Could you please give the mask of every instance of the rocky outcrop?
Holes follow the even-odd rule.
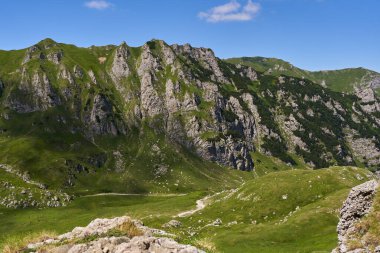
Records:
[[[84,77],[84,71],[79,65],[75,65],[73,71],[76,78],[81,79]]]
[[[188,45],[180,46],[175,45],[171,47],[160,41],[156,43],[149,43],[143,46],[137,70],[141,83],[140,90],[140,107],[137,111],[139,116],[143,119],[153,118],[159,115],[164,122],[165,131],[171,139],[183,145],[194,148],[199,155],[206,159],[214,161],[243,170],[252,170],[253,162],[249,152],[253,150],[253,142],[243,140],[237,141],[229,135],[227,131],[234,131],[248,139],[253,138],[254,134],[253,118],[243,110],[237,99],[232,97],[227,100],[219,93],[218,85],[213,82],[203,82],[190,70],[180,65],[180,59],[189,58],[199,61],[203,68],[215,73],[211,80],[223,82],[228,82],[218,65],[218,61],[211,50],[193,48]],[[159,78],[163,69],[170,67],[172,73],[178,73],[179,80],[174,83],[172,79],[168,79],[162,84]],[[220,114],[222,110],[229,110],[236,114],[238,120],[234,122],[228,122]],[[220,140],[208,140],[201,137],[212,130],[216,135],[225,136]],[[192,82],[197,83],[195,89],[204,91],[203,97],[188,90]],[[208,109],[200,109],[200,99],[204,99],[213,106]],[[202,110],[211,117],[207,120],[192,115],[196,114]],[[185,123],[177,119],[176,114],[183,114],[186,119]],[[245,74],[255,78],[252,69]],[[165,88],[164,93],[159,90],[163,84]],[[162,51],[157,53],[158,48]]]
[[[103,252],[114,253],[132,252],[137,253],[149,253],[153,252],[168,253],[200,253],[204,251],[198,249],[192,246],[180,244],[172,239],[168,238],[160,238],[149,236],[138,236],[131,239],[127,237],[109,237],[101,238],[97,240],[87,243],[72,245],[66,245],[60,246],[48,252],[58,252],[81,253]]]
[[[113,112],[114,107],[113,106],[107,97],[101,94],[97,94],[93,99],[92,106],[90,109],[90,104],[85,111],[85,115],[83,120],[89,129],[91,134],[98,135],[107,134],[116,135],[119,133],[125,134],[125,128],[122,122],[119,121],[115,116]]]
[[[376,89],[380,88],[380,76],[374,76],[369,83],[369,85],[372,89]]]
[[[339,244],[338,248],[332,251],[336,253],[361,252],[368,252],[364,250],[360,251],[356,248],[355,251],[350,251],[349,245],[347,244],[350,239],[350,233],[352,233],[354,228],[354,224],[367,214],[369,213],[371,208],[374,196],[378,187],[378,183],[375,179],[367,182],[353,188],[350,192],[348,197],[344,203],[342,208],[340,212],[340,219],[337,228]]]
[[[216,81],[222,83],[228,83],[229,81],[224,75],[219,66],[218,61],[214,54],[214,53],[211,49],[205,48],[194,48],[189,44],[182,45],[184,46],[174,45],[172,47],[175,53],[181,55],[186,55],[190,57],[190,59],[194,59],[198,61],[204,68],[212,72],[211,79],[212,81]]]
[[[12,109],[19,113],[25,113],[37,111],[44,111],[51,107],[58,106],[61,102],[59,97],[53,88],[51,83],[46,74],[40,72],[36,72],[31,76],[27,75],[27,71],[24,67],[22,74],[22,78],[21,83],[18,87],[14,87],[10,95],[7,99],[6,104],[8,106]]]
[[[45,57],[45,56],[41,51],[40,47],[38,45],[34,45],[26,50],[26,53],[22,62],[22,64],[25,64],[29,62],[30,60],[35,59],[44,59]]]
[[[365,88],[361,89],[356,89],[356,90],[355,94],[360,98],[361,102],[361,106],[364,112],[370,113],[379,112],[380,112],[380,105],[379,101],[378,101],[374,91],[372,88]]]
[[[48,238],[40,242],[30,244],[26,247],[29,251],[44,252],[59,252],[82,253],[99,252],[118,253],[127,252],[146,253],[150,252],[173,253],[201,253],[205,252],[192,246],[180,244],[170,238],[167,238],[168,234],[162,230],[152,229],[145,226],[140,221],[134,220],[126,216],[109,219],[97,219],[93,221],[86,227],[77,227],[71,232],[59,236],[55,238]],[[126,234],[119,236],[106,236],[111,231],[118,231],[119,234]],[[49,245],[48,250],[40,251],[40,247]],[[87,242],[81,243],[74,243],[81,239]],[[167,237],[157,237],[157,235],[165,236]],[[129,227],[124,231],[123,228]],[[131,231],[134,231],[132,235]]]
[[[92,83],[96,85],[98,83],[94,72],[92,71],[94,70],[89,70],[88,72],[88,76],[89,76],[92,82]]]
[[[375,137],[371,138],[362,138],[358,136],[360,136],[356,131],[352,131],[346,130],[347,132],[347,138],[353,152],[355,156],[363,161],[365,161],[368,165],[373,166],[379,165],[380,163],[380,149],[377,144],[376,142],[376,138]]]
[[[15,177],[13,180],[8,180],[8,177],[0,178],[0,206],[8,208],[24,208],[37,207],[39,208],[64,206],[73,198],[67,194],[60,191],[50,190],[47,189],[46,185],[31,179],[29,173],[20,171],[7,164],[0,164],[0,169],[9,174]]]
[[[64,55],[63,51],[54,51],[56,52],[51,52],[51,53],[47,55],[47,59],[53,63],[57,65],[60,64],[61,61]]]
[[[123,78],[127,78],[130,73],[130,71],[127,60],[129,56],[129,53],[127,45],[123,42],[116,50],[111,69],[114,80],[117,84]]]

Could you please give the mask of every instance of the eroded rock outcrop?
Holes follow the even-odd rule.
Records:
[[[92,104],[92,108],[88,108],[85,115],[84,120],[85,123],[93,134],[97,135],[102,134],[107,134],[116,135],[119,133],[125,134],[125,129],[123,123],[116,118],[113,112],[113,105],[105,95],[99,94],[94,97]]]
[[[112,75],[114,79],[115,82],[119,82],[123,78],[127,78],[130,73],[130,71],[127,60],[129,56],[129,52],[126,43],[122,43],[116,50],[111,69],[112,71]]]
[[[351,251],[350,247],[348,243],[350,239],[350,234],[353,232],[355,223],[356,223],[364,216],[369,213],[372,205],[373,199],[377,190],[378,184],[377,180],[371,180],[353,188],[350,192],[340,212],[340,219],[337,227],[339,246],[332,252],[341,253],[368,252],[364,249],[356,249]]]
[[[22,72],[22,77],[20,85],[18,87],[14,87],[10,94],[5,103],[12,109],[20,113],[25,113],[37,111],[44,111],[51,107],[57,106],[61,103],[60,99],[55,90],[54,90],[50,81],[45,73],[38,72],[34,72],[31,76],[27,74],[27,70],[24,68]]]
[[[120,253],[126,252],[145,253],[151,252],[172,253],[203,253],[205,252],[192,246],[180,244],[167,236],[171,236],[163,231],[146,227],[139,220],[132,220],[130,217],[124,216],[111,219],[97,219],[93,221],[86,227],[77,227],[72,231],[54,238],[48,238],[40,242],[28,245],[27,248],[29,251],[44,252],[50,252],[88,253],[97,252]],[[118,236],[106,235],[112,231],[118,231],[119,234],[125,234]],[[81,243],[75,243],[81,239],[87,242]],[[41,250],[39,249],[48,245],[47,249]],[[159,235],[166,237],[157,237]]]

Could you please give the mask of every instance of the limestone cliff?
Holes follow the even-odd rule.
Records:
[[[319,168],[331,165],[354,165],[359,162],[374,168],[380,163],[379,100],[371,89],[357,91],[356,96],[334,92],[306,79],[286,76],[273,76],[259,72],[250,67],[228,63],[217,58],[211,49],[193,47],[189,45],[169,45],[162,41],[152,40],[140,47],[131,47],[124,43],[118,46],[79,48],[46,40],[23,51],[23,56],[15,59],[16,64],[0,71],[0,101],[2,120],[8,123],[21,115],[26,118],[36,114],[53,115],[62,128],[73,134],[81,134],[91,141],[103,136],[119,136],[131,134],[137,129],[142,135],[144,126],[148,126],[158,134],[163,134],[171,142],[191,150],[202,158],[241,170],[250,171],[255,167],[250,153],[257,151],[279,158],[289,164],[296,164],[291,155],[295,155],[312,167]]]

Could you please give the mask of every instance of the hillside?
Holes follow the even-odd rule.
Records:
[[[10,210],[0,209],[3,214],[0,224],[0,248],[4,246],[11,249],[23,248],[30,243],[57,237],[56,235],[71,231],[74,227],[85,226],[93,219],[101,217],[111,218],[126,215],[142,220],[146,226],[163,230],[181,244],[190,244],[209,252],[241,252],[242,248],[246,252],[311,252],[315,251],[330,252],[337,244],[336,226],[338,222],[338,214],[341,206],[351,188],[373,178],[372,174],[364,169],[345,167],[335,167],[330,169],[316,170],[287,170],[279,172],[272,172],[247,182],[234,189],[206,193],[193,193],[181,196],[92,196],[77,198],[66,207],[43,209]],[[124,236],[124,233],[113,233],[93,235],[89,233],[82,239],[73,242],[90,244],[105,236]],[[203,201],[205,205],[195,210],[195,202]],[[56,247],[70,242],[70,240],[55,244]],[[82,229],[74,229],[78,234]],[[67,219],[68,213],[72,219]]]
[[[22,50],[0,52],[0,163],[28,177],[49,189],[59,189],[71,194],[111,192],[145,193],[154,192],[185,192],[210,188],[220,188],[221,184],[232,187],[243,179],[251,177],[250,173],[243,174],[227,169],[232,168],[243,171],[255,170],[254,152],[278,158],[291,166],[306,166],[320,168],[336,165],[352,165],[376,168],[380,163],[380,111],[379,100],[369,88],[354,96],[332,91],[308,80],[296,77],[267,75],[250,67],[232,64],[218,59],[210,49],[194,48],[189,45],[167,45],[164,41],[152,40],[140,47],[129,47],[125,42],[119,46],[109,46],[84,48],[58,43],[48,38],[29,48]]]
[[[353,93],[356,88],[370,87],[380,93],[380,74],[374,71],[362,68],[350,68],[338,70],[314,71],[309,71],[298,68],[287,62],[280,59],[260,57],[242,57],[240,58],[225,59],[228,62],[236,64],[241,64],[253,67],[255,69],[270,75],[286,75],[301,78],[305,78],[329,88],[335,91],[342,92]]]

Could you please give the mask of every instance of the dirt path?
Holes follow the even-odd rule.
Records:
[[[207,196],[203,198],[196,201],[196,208],[194,209],[182,212],[175,216],[178,217],[185,217],[190,216],[195,213],[205,208],[207,205],[206,201],[213,196]]]
[[[105,196],[140,196],[157,197],[170,197],[181,196],[185,196],[188,194],[141,194],[123,193],[98,193],[100,194],[95,194],[80,196],[83,197],[88,197]]]
[[[228,198],[240,188],[236,188],[236,189],[227,190],[215,193],[216,194],[210,195],[196,201],[196,208],[191,210],[185,211],[180,213],[173,217],[186,217],[190,216],[195,213],[203,209],[208,205],[211,203],[208,200],[222,194],[228,194],[223,198]],[[242,184],[242,185],[243,186],[245,183]]]

